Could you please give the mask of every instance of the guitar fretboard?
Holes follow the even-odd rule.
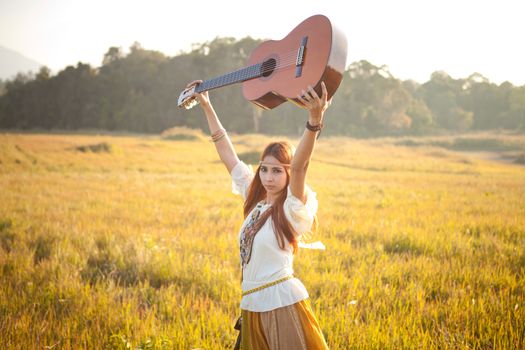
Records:
[[[199,93],[205,91],[207,91],[218,88],[228,85],[241,82],[252,79],[257,78],[263,75],[262,70],[262,62],[257,64],[243,68],[233,72],[211,79],[204,81],[196,87],[195,92]]]

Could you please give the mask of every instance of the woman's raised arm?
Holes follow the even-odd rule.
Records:
[[[223,127],[210,101],[208,93],[207,91],[196,95],[207,118],[209,129],[217,151],[222,161],[230,174],[231,172],[239,160],[232,143],[226,131]],[[201,79],[188,84],[188,87],[202,82]]]
[[[327,91],[324,82],[321,83],[322,91],[322,95],[320,98],[310,85],[307,92],[303,91],[303,95],[298,97],[301,102],[309,112],[309,116],[306,128],[298,145],[291,164],[290,185],[291,193],[297,198],[306,203],[305,187],[306,175],[308,167],[316,141],[317,133],[321,130],[323,121],[324,113],[331,103],[331,100],[327,100]]]

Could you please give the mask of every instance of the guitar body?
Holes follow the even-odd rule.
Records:
[[[246,67],[219,77],[213,78],[188,87],[179,95],[178,106],[188,109],[193,107],[197,102],[195,94],[236,83],[242,83],[243,94],[246,99],[263,108],[268,109],[274,108],[286,101],[290,101],[302,105],[297,97],[311,85],[320,97],[322,95],[321,82],[325,83],[329,99],[334,95],[342,80],[345,69],[347,50],[347,41],[344,33],[334,27],[326,16],[320,15],[315,15],[306,19],[281,40],[272,40],[261,43],[252,53]]]
[[[321,88],[320,84],[323,80],[327,88],[328,98],[332,97],[341,83],[346,66],[347,42],[345,35],[331,24],[330,20],[322,15],[315,15],[303,21],[284,38],[278,41],[272,40],[261,43],[252,53],[247,64],[251,65],[261,62],[267,62],[271,72],[266,76],[244,81],[242,85],[243,94],[246,99],[266,109],[272,109],[286,101],[290,101],[300,105],[297,96],[310,85],[321,97]],[[307,37],[307,42],[304,54],[304,59],[300,76],[296,77],[296,61],[298,48],[305,37]],[[274,64],[276,69],[271,71]]]

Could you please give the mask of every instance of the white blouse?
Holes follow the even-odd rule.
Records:
[[[243,270],[242,290],[244,292],[293,274],[293,249],[285,238],[285,250],[280,248],[273,229],[271,215],[254,238],[251,256],[250,260]],[[294,304],[309,297],[306,289],[299,279],[293,278],[278,284],[244,296],[241,301],[241,309],[256,312],[263,312]],[[307,199],[306,204],[291,194],[290,188],[288,188],[288,195],[284,203],[284,212],[287,219],[300,237],[310,231],[318,205],[316,193],[306,186],[306,193]],[[243,162],[239,161],[232,170],[232,191],[246,199],[247,190],[254,176],[253,170]],[[239,243],[244,226],[250,221],[251,212],[244,222],[240,230]],[[261,213],[270,206],[264,204]]]

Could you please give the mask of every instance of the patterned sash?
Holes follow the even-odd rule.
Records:
[[[244,269],[249,262],[251,257],[252,249],[254,238],[258,231],[259,231],[273,211],[272,205],[261,214],[261,210],[263,206],[263,203],[258,203],[251,215],[250,220],[244,228],[241,234],[240,245],[240,255],[242,268]]]

